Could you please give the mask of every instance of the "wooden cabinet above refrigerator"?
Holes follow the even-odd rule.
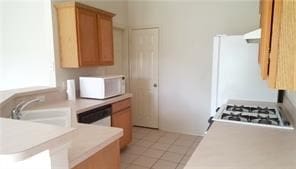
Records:
[[[61,67],[66,68],[74,68],[94,66],[107,65],[114,65],[113,46],[113,33],[112,18],[115,14],[105,11],[76,2],[64,2],[62,3],[56,3],[55,5],[57,13],[58,26],[59,34],[59,45],[60,51],[59,53],[60,57]]]
[[[260,0],[260,7],[261,21],[260,23],[262,32],[261,33],[260,47],[259,56],[259,61],[261,68],[261,72],[262,78],[267,80],[270,87],[278,89],[295,90],[296,88],[296,0]]]

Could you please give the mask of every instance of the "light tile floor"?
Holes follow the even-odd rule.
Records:
[[[121,153],[121,169],[183,169],[183,168],[198,145],[202,138],[197,136],[168,132],[152,129],[143,128],[137,127],[133,127],[133,142],[125,149]]]

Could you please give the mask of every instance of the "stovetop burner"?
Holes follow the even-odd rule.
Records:
[[[262,125],[279,126],[285,126],[283,122],[280,114],[277,108],[278,107],[266,107],[256,106],[236,105],[225,105],[224,110],[220,111],[220,116],[217,118],[223,120],[236,122],[254,124]]]
[[[232,112],[229,113],[231,114],[222,114],[222,119],[226,119],[236,121],[242,121],[241,118],[241,113],[237,113],[236,111],[236,113]]]
[[[277,118],[271,118],[268,116],[266,117],[260,117],[251,121],[251,122],[256,123],[263,124],[272,125],[276,125],[276,126],[280,125],[280,120]]]
[[[257,106],[257,107],[246,106],[242,105],[227,105],[226,110],[229,111],[247,112],[261,113],[264,114],[276,114],[276,112],[275,108],[261,107]]]
[[[241,105],[240,106],[234,105],[227,105],[226,110],[229,111],[234,111],[245,112],[249,112],[250,111],[250,107],[248,107]]]
[[[263,114],[276,114],[276,110],[271,108],[265,107],[264,108],[260,107],[252,107],[251,110],[251,112]]]

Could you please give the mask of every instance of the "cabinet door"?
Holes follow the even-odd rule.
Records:
[[[124,148],[126,146],[131,142],[132,138],[132,130],[131,113],[131,109],[129,108],[124,110],[123,110],[116,113],[112,114],[112,126],[120,128],[124,129],[123,130],[123,137],[121,137],[120,142],[120,148]]]
[[[114,64],[113,49],[113,31],[112,18],[113,17],[101,14],[99,14],[97,15],[98,21],[99,40],[100,48],[100,53],[99,57],[100,57],[99,61],[100,65],[112,65]]]
[[[296,90],[296,62],[295,58],[296,54],[296,38],[295,34],[296,30],[296,0],[276,0],[274,3],[274,8],[272,34],[272,42],[270,62],[269,85],[274,88],[288,90]]]
[[[95,66],[99,65],[99,49],[97,21],[97,13],[93,11],[82,8],[77,7],[76,10],[77,23],[77,27],[78,31],[77,32],[78,38],[79,58],[79,62],[80,66]]]
[[[261,34],[259,54],[259,61],[261,69],[261,75],[263,79],[266,79],[268,77],[269,69],[269,61],[271,46],[272,26],[273,6],[273,0],[261,0],[260,3],[260,10],[261,16],[260,20]]]

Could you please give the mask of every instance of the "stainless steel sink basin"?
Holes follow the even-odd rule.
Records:
[[[67,108],[46,109],[35,110],[27,111],[23,111],[22,114],[21,120],[25,120],[35,122],[49,124],[56,125],[64,127],[71,127],[71,108],[67,107]]]

